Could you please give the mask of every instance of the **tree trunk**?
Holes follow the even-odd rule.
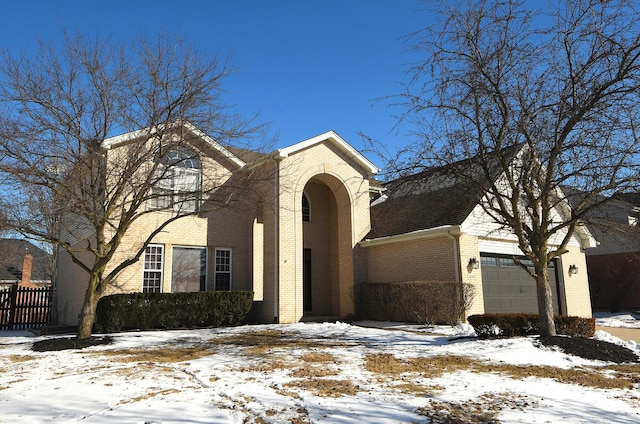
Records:
[[[100,296],[96,291],[99,277],[95,275],[90,275],[89,284],[86,291],[83,306],[81,311],[77,335],[77,339],[85,339],[91,337],[93,326],[95,319],[97,304]]]
[[[546,263],[542,263],[539,267],[536,280],[539,317],[540,329],[540,336],[556,336],[556,331],[554,317],[552,293],[549,283],[547,265]]]

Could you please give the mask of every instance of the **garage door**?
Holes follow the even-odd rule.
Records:
[[[481,258],[482,279],[485,313],[511,313],[515,312],[530,313],[538,313],[536,284],[534,279],[525,271],[515,264],[511,258],[504,256],[482,253]],[[554,313],[559,314],[558,301],[558,287],[556,279],[555,262],[551,262],[549,269],[549,277],[553,298]],[[528,263],[523,258],[522,263]]]

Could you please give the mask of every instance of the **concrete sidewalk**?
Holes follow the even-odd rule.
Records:
[[[610,334],[623,340],[630,341],[635,341],[636,343],[640,343],[640,329],[636,328],[628,328],[608,327],[604,327],[596,326],[596,331],[601,330],[606,332]]]

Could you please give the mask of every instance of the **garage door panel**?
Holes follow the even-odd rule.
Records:
[[[484,305],[486,313],[511,313],[515,312],[530,313],[538,313],[536,284],[534,279],[524,270],[514,265],[511,259],[483,253],[482,270]],[[550,266],[549,273],[553,296],[554,312],[558,314],[557,287],[554,268]]]

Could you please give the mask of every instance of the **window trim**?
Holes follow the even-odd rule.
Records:
[[[301,204],[302,217],[302,221],[305,222],[311,222],[311,210],[310,201],[308,196],[303,190]],[[305,199],[306,201],[306,206],[305,203]]]
[[[214,270],[213,287],[214,291],[232,291],[233,285],[233,252],[232,248],[220,247],[214,248],[213,272]],[[229,261],[228,266],[228,271],[218,271],[218,252],[228,252],[228,257]],[[229,274],[229,289],[218,289],[218,274]]]
[[[142,274],[142,293],[162,293],[164,286],[164,280],[165,252],[165,246],[162,244],[149,244],[146,248],[143,255]],[[159,269],[147,269],[147,264],[155,263],[157,262],[151,262],[147,260],[147,251],[151,248],[158,248],[160,256],[160,265]],[[145,273],[159,273],[159,286],[158,291],[150,290],[150,286],[147,284],[145,284]]]

